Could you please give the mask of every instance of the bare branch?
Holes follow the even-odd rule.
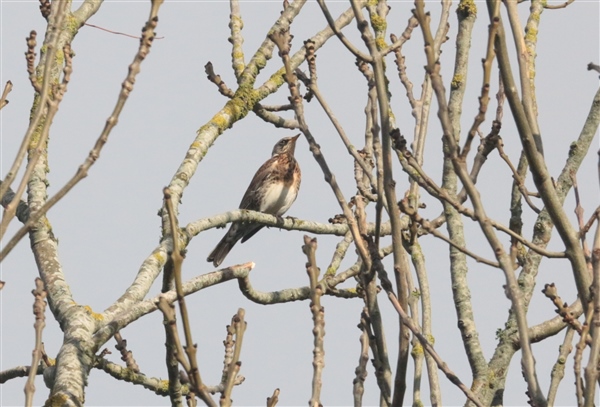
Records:
[[[554,405],[558,387],[564,375],[566,361],[573,348],[572,343],[575,332],[572,328],[568,328],[566,331],[564,340],[562,344],[559,348],[559,355],[557,360],[552,369],[551,378],[551,382],[549,387],[547,399],[549,405]]]
[[[43,281],[39,278],[35,278],[36,288],[32,292],[35,298],[33,308],[33,312],[35,316],[35,321],[34,325],[35,331],[35,347],[32,353],[32,361],[31,366],[36,367],[38,366],[42,357],[43,350],[42,335],[43,330],[46,324],[45,319],[46,298],[47,294],[45,290]],[[35,391],[35,377],[38,369],[32,368],[29,371],[28,379],[25,385],[25,406],[29,407],[33,405],[33,398]]]
[[[186,345],[184,349],[187,356],[187,360],[186,371],[190,379],[193,389],[198,395],[209,407],[216,406],[216,404],[209,395],[202,381],[197,361],[197,348],[192,339],[190,321],[181,278],[183,258],[182,251],[180,247],[179,233],[180,233],[172,199],[169,189],[163,189],[165,205],[168,212],[170,223],[170,228],[173,247],[170,257],[173,264],[173,274],[179,307],[185,335]],[[174,327],[174,318],[175,317],[170,318]],[[178,360],[184,355],[177,355]],[[180,352],[178,346],[178,354]]]
[[[0,110],[6,106],[9,102],[7,99],[8,94],[12,91],[12,87],[13,87],[12,83],[9,79],[6,83],[1,96],[0,97]]]
[[[228,332],[228,337],[226,341],[226,355],[224,363],[224,370],[221,382],[223,389],[221,392],[220,406],[232,406],[231,393],[234,385],[239,379],[239,373],[241,366],[240,355],[243,342],[243,338],[247,325],[245,319],[245,310],[240,308],[237,313],[233,316],[231,323],[227,328]],[[235,340],[232,339],[235,335]]]
[[[593,317],[590,322],[592,339],[589,360],[585,372],[586,385],[584,394],[586,406],[593,406],[595,401],[596,382],[599,376],[600,344],[600,222],[599,222],[596,229],[592,252],[592,265],[593,281],[590,290],[593,296],[593,307],[589,307],[593,310]],[[600,221],[600,216],[598,219]]]

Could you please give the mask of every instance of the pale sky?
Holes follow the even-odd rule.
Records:
[[[101,312],[120,296],[134,278],[139,267],[159,242],[162,194],[199,129],[227,102],[207,79],[203,69],[208,60],[231,88],[235,88],[229,41],[229,3],[225,1],[166,1],[159,14],[158,35],[165,38],[155,41],[119,121],[99,159],[85,179],[47,215],[57,236],[63,269],[76,301]],[[188,296],[203,381],[214,386],[221,378],[225,327],[239,307],[246,309],[247,328],[241,358],[245,382],[233,390],[234,405],[263,405],[276,387],[281,389],[279,406],[305,405],[310,398],[312,373],[312,322],[308,301],[271,306],[254,305],[241,294],[235,280]],[[578,136],[598,86],[598,74],[585,70],[588,62],[599,62],[599,1],[577,1],[565,9],[544,11],[540,25],[536,79],[540,122],[549,171],[556,178],[566,159],[569,144]],[[83,26],[72,45],[75,54],[72,79],[50,133],[50,193],[56,192],[83,162],[109,116],[138,45],[138,40]],[[184,195],[179,216],[181,225],[236,208],[254,172],[269,157],[274,142],[295,132],[275,128],[251,115],[220,136],[200,165]],[[36,1],[1,1],[1,86],[10,79],[14,86],[9,105],[1,111],[1,171],[4,178],[27,127],[33,92],[25,69],[25,38],[33,28],[38,31],[38,49],[46,28]],[[0,293],[0,370],[30,364],[34,338],[31,291],[38,273],[26,238],[1,265],[1,279],[7,283]],[[323,405],[352,405],[352,382],[360,351],[358,324],[363,301],[324,297],[326,330],[322,399]],[[257,290],[271,291],[308,285],[301,232],[265,228],[251,240],[234,248],[222,266],[255,261],[250,280]],[[316,54],[320,89],[356,147],[364,144],[365,83],[350,54],[333,38]],[[471,378],[452,303],[447,246],[429,235],[420,239],[425,251],[433,302],[433,324],[436,351],[468,386]],[[469,279],[480,337],[487,360],[494,354],[496,329],[503,328],[509,305],[502,286],[506,282],[501,271],[470,261]],[[302,136],[295,151],[304,175],[299,196],[287,215],[325,223],[341,210]],[[141,369],[148,376],[167,378],[162,315],[156,311],[121,331]],[[352,161],[327,117],[315,101],[305,105],[308,123],[347,199],[355,193]],[[139,386],[116,381],[100,370],[92,370],[86,392],[87,406],[168,405],[169,401]],[[568,261],[543,261],[528,316],[530,326],[555,316],[553,306],[540,292],[544,284],[555,281],[565,302],[573,303],[576,293]],[[511,178],[506,165],[492,152],[478,183],[488,215],[508,225]],[[88,23],[137,36],[149,13],[149,1],[106,1]],[[469,82],[463,110],[463,134],[476,116],[489,19],[483,2],[478,2],[479,17],[474,30]],[[241,2],[245,54],[248,61],[280,13],[281,1]],[[205,258],[226,231],[218,228],[201,234],[191,242],[184,266],[184,280],[214,270]],[[392,58],[387,59],[393,110],[402,133],[411,141],[414,122]],[[596,174],[597,138],[578,175],[587,220],[599,202]],[[424,168],[436,182],[441,183],[441,130],[433,101]],[[294,52],[304,40],[327,25],[315,2],[309,2],[292,26]],[[408,70],[417,97],[424,73],[423,40],[418,28],[404,48]],[[563,332],[545,343],[533,345],[540,383],[545,394]],[[506,406],[526,404],[518,352],[513,359],[504,400]],[[396,363],[397,316],[384,294],[378,298],[384,315],[391,365]],[[402,34],[414,3],[392,1],[387,33]],[[442,75],[449,91],[457,22],[454,4],[450,17],[450,40],[443,46]],[[0,387],[0,406],[23,405],[25,378],[12,380]],[[506,104],[502,134],[506,150],[516,165],[521,146]],[[63,338],[48,309],[44,340],[49,357],[55,357]],[[467,241],[475,252],[490,259],[493,255],[475,223],[466,221]],[[324,272],[339,238],[318,236],[317,261]],[[439,372],[444,405],[463,405],[465,397]],[[556,405],[573,404],[574,396],[571,358]],[[363,405],[377,405],[380,397],[370,365]],[[435,218],[442,206],[423,191],[424,217]],[[261,85],[282,64],[276,53],[256,82]],[[494,116],[497,80],[494,74],[488,120],[481,128],[485,135]],[[38,375],[34,405],[43,404],[49,393]],[[400,198],[409,184],[396,162],[397,193]],[[278,105],[287,102],[287,86],[264,102]],[[343,31],[365,51],[353,22]],[[428,2],[434,30],[437,25],[439,2]],[[349,7],[347,2],[331,2],[330,9],[335,15]],[[565,203],[566,212],[573,217],[574,200],[572,191]],[[533,220],[530,210],[523,229],[530,238]],[[122,363],[111,339],[109,360]],[[355,263],[351,248],[340,270]],[[426,373],[423,369],[423,402],[428,403]],[[550,250],[564,250],[557,237],[549,245]],[[149,296],[160,293],[161,277]],[[408,386],[412,387],[412,359],[410,360]],[[12,236],[18,225],[14,222],[6,236]],[[525,17],[529,5],[518,6]]]

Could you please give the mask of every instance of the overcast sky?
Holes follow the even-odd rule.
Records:
[[[134,278],[141,263],[157,245],[160,237],[160,219],[156,214],[162,203],[162,188],[169,183],[197,132],[226,102],[203,72],[208,60],[231,88],[235,88],[229,41],[229,3],[225,1],[166,1],[160,12],[157,39],[136,80],[135,89],[91,174],[49,213],[64,271],[76,301],[100,313],[121,295]],[[310,398],[312,371],[312,324],[308,301],[263,307],[246,300],[234,281],[199,292],[188,299],[203,380],[216,385],[221,377],[225,327],[239,307],[245,308],[248,325],[241,357],[245,383],[233,389],[235,405],[262,405],[276,387],[281,389],[279,406],[305,405]],[[598,86],[598,75],[585,70],[588,62],[599,62],[599,1],[577,1],[565,9],[545,11],[541,18],[536,75],[540,122],[549,170],[556,178],[566,159],[569,145],[578,136]],[[138,45],[138,40],[83,26],[72,45],[75,54],[72,79],[50,133],[49,164],[50,194],[56,192],[83,162],[109,116]],[[181,225],[236,208],[254,172],[269,157],[274,142],[295,133],[268,125],[251,114],[217,139],[186,190],[179,213]],[[25,67],[25,37],[35,28],[41,45],[46,26],[35,1],[1,1],[1,85],[10,79],[14,86],[8,106],[1,111],[1,177],[10,167],[27,126],[33,93]],[[31,290],[38,273],[26,238],[1,265],[1,278],[7,284],[0,294],[0,370],[30,363],[34,340]],[[325,297],[325,364],[322,395],[323,405],[351,405],[352,382],[360,351],[358,325],[362,301]],[[255,261],[250,280],[262,292],[308,285],[301,248],[303,233],[264,229],[251,240],[234,248],[222,266]],[[363,146],[366,84],[346,49],[333,38],[317,54],[320,88],[355,145]],[[468,386],[471,381],[453,306],[446,246],[430,236],[422,237],[433,298],[433,329],[438,353]],[[504,326],[509,305],[502,287],[505,282],[502,271],[471,262],[469,278],[481,341],[488,360],[496,345],[495,332]],[[303,172],[300,194],[288,215],[323,222],[341,212],[302,136],[295,151]],[[145,375],[166,378],[162,314],[155,312],[121,331]],[[308,123],[348,200],[355,192],[351,160],[327,117],[315,102],[305,105]],[[112,379],[102,371],[92,370],[86,393],[86,405],[166,405],[170,402],[140,387]],[[492,153],[478,183],[489,215],[508,225],[511,176],[497,154]],[[540,292],[544,283],[556,282],[565,301],[574,302],[576,294],[568,261],[543,262],[528,316],[530,326],[555,316],[552,305]],[[149,13],[149,1],[107,1],[88,23],[137,36]],[[280,1],[241,2],[245,58],[249,59],[282,9]],[[469,79],[462,124],[467,129],[476,113],[482,75],[480,61],[485,55],[488,21],[484,3],[477,2],[480,14],[475,27]],[[219,229],[201,234],[191,242],[183,269],[185,279],[214,270],[205,258],[226,231]],[[388,61],[392,107],[402,132],[410,141],[415,123],[391,57]],[[292,26],[293,51],[327,23],[315,3],[309,2]],[[578,176],[587,219],[599,202],[595,165],[597,139]],[[441,184],[441,129],[436,119],[434,101],[428,135],[425,170]],[[543,345],[533,345],[542,391],[547,392],[550,370],[564,335],[560,334]],[[404,47],[409,75],[419,95],[424,63],[421,31],[415,30],[412,40]],[[518,353],[513,359],[504,405],[524,405],[526,400]],[[402,34],[414,3],[392,1],[387,33]],[[393,366],[396,358],[397,317],[385,296],[380,297]],[[450,17],[450,40],[443,46],[442,75],[449,90],[456,26],[455,4]],[[516,164],[521,147],[507,105],[502,133],[506,150]],[[24,378],[0,386],[0,405],[23,405]],[[55,358],[63,338],[49,311],[44,340],[47,353]],[[491,259],[492,255],[475,223],[467,222],[468,241],[476,252]],[[338,238],[319,236],[317,258],[322,271],[328,265]],[[440,374],[444,405],[462,405],[465,396]],[[573,403],[572,367],[570,363],[558,399],[562,406]],[[378,405],[379,395],[371,367],[364,399],[365,405]],[[423,192],[424,217],[435,218],[442,206]],[[282,65],[275,55],[257,81],[258,86]],[[408,183],[405,175],[396,167],[397,195],[402,196]],[[49,393],[38,376],[35,404],[42,404]],[[285,86],[265,103],[286,103],[288,94]],[[353,22],[345,31],[355,44],[362,45]],[[349,6],[346,2],[330,2],[330,10],[337,15]],[[438,22],[439,2],[429,2],[433,24]],[[529,214],[523,231],[530,237],[534,218]],[[564,206],[572,218],[574,201],[571,193]],[[111,340],[109,360],[121,363]],[[356,261],[351,249],[342,269]],[[556,238],[549,244],[552,250],[564,249]],[[488,119],[492,118],[496,105],[492,97]],[[12,236],[18,225],[14,222],[6,236]],[[160,292],[160,280],[149,295]],[[525,17],[529,5],[518,6]],[[491,92],[498,90],[495,74]],[[489,119],[481,129],[488,133]],[[412,381],[412,359],[408,376]]]

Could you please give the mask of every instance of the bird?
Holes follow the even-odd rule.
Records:
[[[300,167],[294,156],[296,142],[300,134],[293,137],[285,137],[278,141],[273,148],[271,156],[256,172],[241,201],[239,209],[258,211],[280,217],[289,209],[297,197],[301,181],[301,172]],[[218,267],[233,247],[239,240],[243,243],[256,234],[264,225],[248,222],[232,222],[228,231],[207,258],[207,262],[212,262],[214,267]]]

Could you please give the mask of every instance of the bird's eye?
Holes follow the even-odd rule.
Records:
[[[285,140],[281,140],[279,144],[280,146],[284,146],[286,144],[286,140],[284,139]]]

